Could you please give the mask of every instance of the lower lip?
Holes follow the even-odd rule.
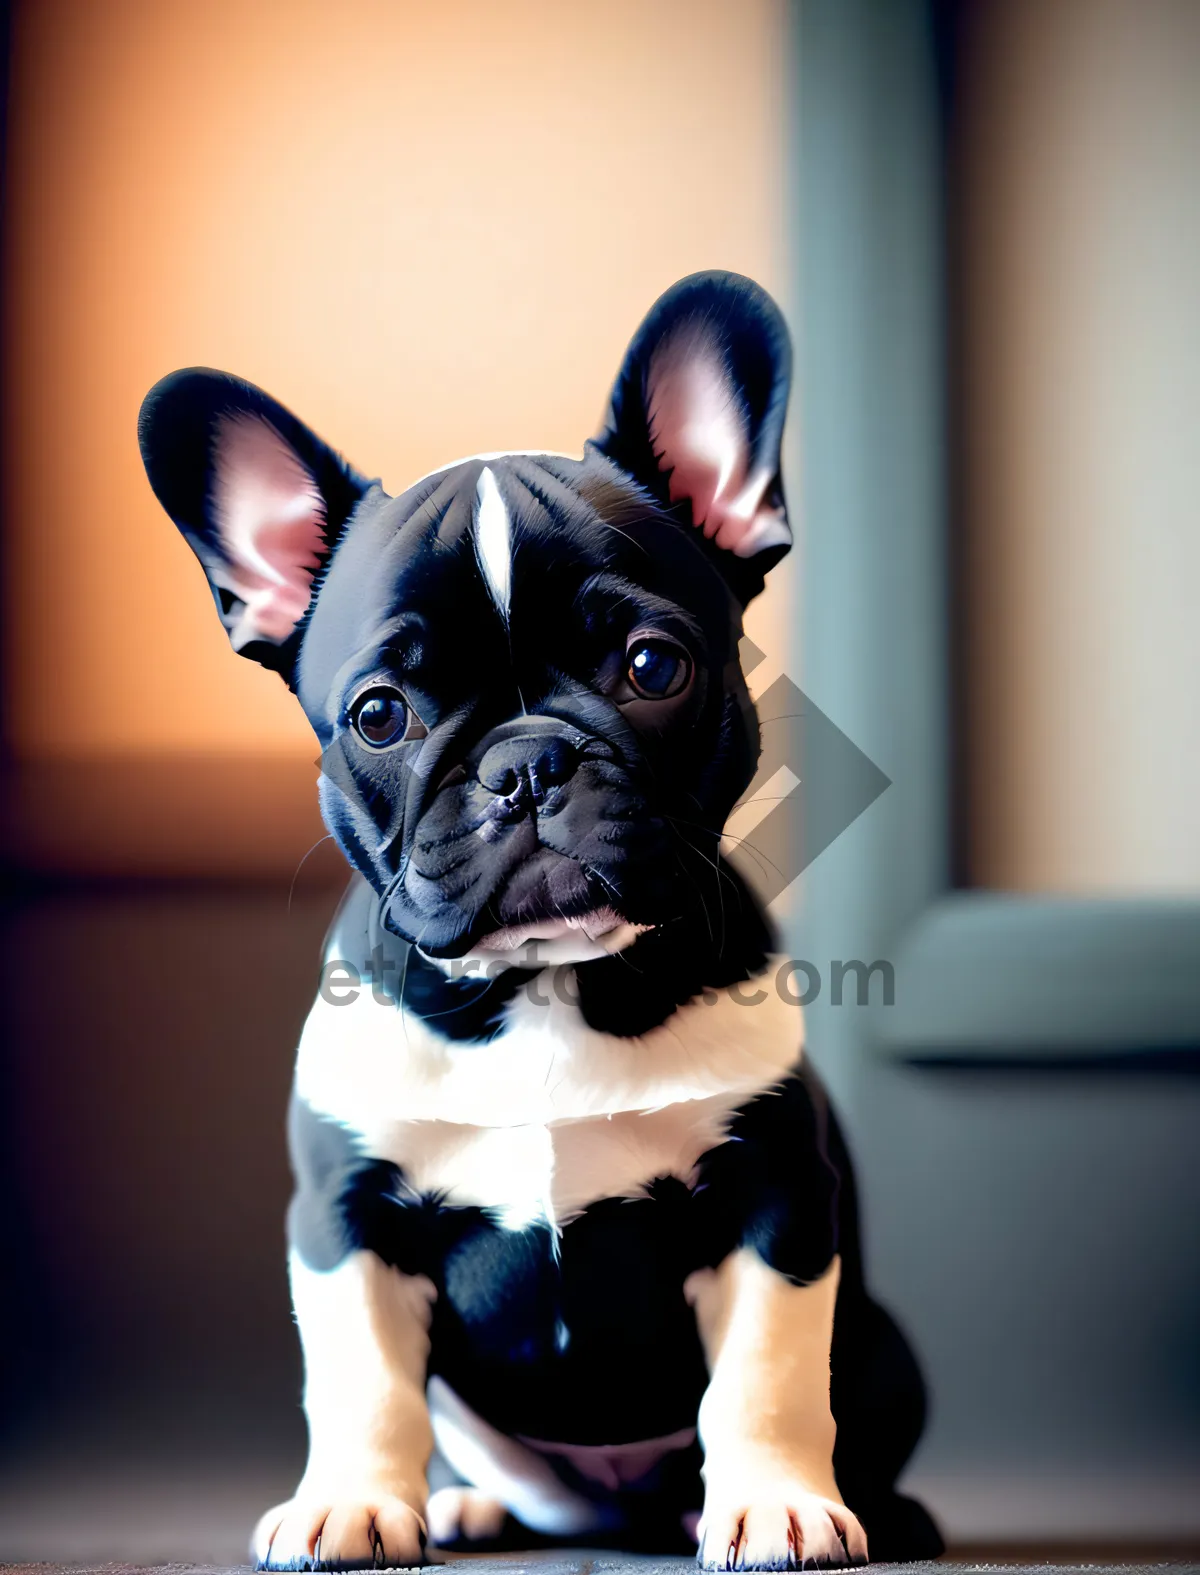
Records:
[[[576,917],[545,919],[503,928],[481,937],[477,944],[478,949],[493,952],[513,951],[533,941],[552,941],[574,935],[603,946],[604,939],[626,926],[626,921],[611,908],[598,908]]]

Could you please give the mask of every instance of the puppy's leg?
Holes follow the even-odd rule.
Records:
[[[293,1299],[305,1357],[305,1407],[309,1429],[309,1460],[293,1499],[261,1518],[251,1548],[260,1567],[283,1569],[421,1564],[425,1542],[426,1465],[433,1445],[425,1394],[431,1308],[437,1292],[426,1277],[401,1274],[368,1251],[357,1251],[327,1273],[312,1270],[293,1252],[290,1263]]]
[[[798,1286],[766,1265],[753,1249],[741,1248],[730,1254],[717,1269],[697,1271],[684,1287],[695,1309],[711,1377],[699,1411],[699,1431],[705,1451],[705,1492],[698,1557],[706,1569],[797,1569],[804,1563],[840,1564],[867,1560],[866,1538],[856,1517],[843,1505],[832,1470],[835,1426],[829,1402],[831,1337],[840,1266],[837,1257],[817,1282]]]

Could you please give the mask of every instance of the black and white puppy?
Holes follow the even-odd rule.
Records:
[[[141,450],[155,492],[202,562],[234,649],[280,672],[320,739],[322,814],[357,874],[329,939],[326,979],[300,1043],[289,1129],[297,1189],[289,1219],[291,1285],[305,1358],[310,1460],[293,1498],[261,1519],[253,1552],[270,1569],[413,1564],[427,1546],[541,1537],[663,1550],[695,1544],[706,1567],[769,1568],[865,1560],[937,1552],[933,1525],[893,1484],[921,1429],[921,1379],[901,1336],[864,1290],[850,1172],[837,1128],[801,1058],[800,1015],[776,987],[765,918],[719,850],[723,824],[755,768],[758,729],[738,661],[742,613],[790,542],[779,468],[791,355],[778,309],[749,279],[714,272],[685,278],[656,303],[631,343],[602,429],[578,458],[535,452],[472,457],[389,497],[261,390],[218,371],[182,370],[153,388],[140,415]]]

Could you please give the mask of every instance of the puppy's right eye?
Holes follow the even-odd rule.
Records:
[[[371,748],[382,749],[397,743],[425,736],[426,730],[398,689],[381,685],[369,689],[355,701],[351,711],[351,723],[358,736]]]

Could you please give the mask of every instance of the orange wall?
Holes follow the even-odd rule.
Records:
[[[749,272],[775,291],[781,286],[781,7],[773,0],[621,0],[617,3],[220,0],[164,5],[155,0],[18,0],[14,24],[7,309],[7,575],[11,745],[24,760],[206,753],[312,762],[312,735],[279,680],[230,655],[198,569],[151,496],[138,459],[134,429],[141,396],[158,376],[182,364],[215,364],[263,384],[391,490],[465,452],[537,445],[573,451],[595,427],[621,351],[645,307],[674,278],[702,266]]]

